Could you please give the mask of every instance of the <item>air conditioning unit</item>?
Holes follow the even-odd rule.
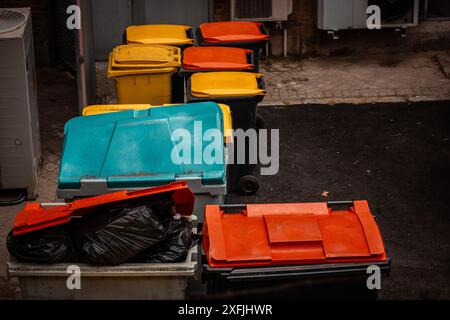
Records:
[[[231,12],[232,20],[259,21],[263,22],[266,21],[287,21],[289,16],[293,10],[292,0],[231,0]]]
[[[399,28],[404,29],[411,26],[415,26],[418,24],[419,10],[419,0],[318,0],[318,28],[322,30],[327,30],[333,32],[345,29],[360,29],[367,28],[367,8],[372,5],[376,5],[380,7],[381,13],[381,28]]]
[[[31,12],[29,8],[21,8],[17,9],[0,9],[0,50],[1,54],[0,65],[0,191],[8,189],[22,189],[27,191],[27,196],[32,199],[36,197],[36,192],[41,154],[37,99],[37,87],[33,44],[32,33]]]

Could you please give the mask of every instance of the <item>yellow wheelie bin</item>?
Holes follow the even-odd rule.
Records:
[[[124,33],[124,43],[131,44],[141,44],[166,45],[175,46],[181,49],[182,53],[185,48],[193,46],[194,42],[194,33],[192,27],[182,25],[160,24],[154,24],[148,25],[129,26]],[[178,73],[174,73],[172,76],[172,101],[175,103],[184,103],[185,98],[184,81],[182,76]]]
[[[245,72],[200,72],[192,75],[187,82],[187,99],[189,103],[211,101],[228,105],[232,111],[233,130],[241,129],[245,131],[252,129],[258,130],[257,121],[257,105],[265,98],[266,90],[264,76],[261,74]],[[238,191],[243,194],[247,195],[251,195],[257,192],[259,188],[259,182],[252,173],[256,165],[249,162],[249,151],[254,149],[249,140],[245,140],[245,164],[239,163],[238,151],[244,150],[235,150],[233,164],[230,164],[230,173],[228,176],[228,183],[229,191]],[[234,136],[235,141],[239,138],[236,134]],[[240,144],[235,142],[237,148]]]
[[[121,45],[114,49],[109,58],[108,77],[115,79],[117,100],[119,104],[163,104],[172,103],[172,75],[176,73],[181,65],[181,50],[176,47],[157,45]]]
[[[176,46],[182,49],[194,45],[194,36],[192,27],[181,25],[175,25],[163,24],[159,25],[156,24],[152,25],[148,25],[128,26],[124,35],[124,44],[151,44]]]

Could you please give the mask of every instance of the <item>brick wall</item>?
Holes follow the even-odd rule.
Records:
[[[32,18],[34,42],[37,65],[47,65],[55,60],[55,43],[53,11],[53,0],[0,0],[0,8],[27,7],[31,7],[32,13]]]
[[[297,55],[306,54],[312,50],[316,37],[315,19],[316,15],[316,0],[293,0],[293,12],[288,18],[287,26],[288,32],[288,54],[293,55]],[[283,34],[282,30],[277,29],[274,24],[267,23],[271,36],[271,53],[274,55],[281,55],[283,52]],[[223,21],[230,20],[231,6],[231,0],[214,0],[214,21]]]
[[[214,3],[214,13],[213,17],[214,21],[226,21],[231,19],[231,13],[230,0],[215,0]]]
[[[339,40],[334,40],[325,32],[316,28],[317,16],[317,0],[293,0],[293,12],[288,18],[287,26],[288,32],[288,54],[297,56],[301,55],[305,56],[318,54],[322,55],[339,54],[346,52],[356,53],[396,51],[432,49],[450,49],[450,21],[437,22],[433,21],[421,22],[418,27],[408,28],[408,38],[402,38],[391,29],[384,29],[379,31],[359,30],[341,30]],[[277,56],[283,54],[283,32],[274,28],[273,24],[267,23],[271,37],[271,54]],[[230,20],[231,0],[214,0],[214,21]]]

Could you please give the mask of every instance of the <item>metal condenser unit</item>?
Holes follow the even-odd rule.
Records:
[[[20,8],[16,9],[0,9],[0,138],[0,192],[11,189],[21,189],[26,190],[28,198],[36,198],[36,192],[41,152],[40,143],[37,97],[37,88],[33,44],[32,33],[31,12],[29,8]]]

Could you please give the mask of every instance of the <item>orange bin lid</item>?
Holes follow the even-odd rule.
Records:
[[[257,22],[235,21],[229,21],[225,22],[219,22],[205,23],[200,25],[200,30],[203,41],[207,43],[222,43],[245,42],[254,42],[265,41],[269,39],[269,35],[262,32],[261,27],[264,24]]]
[[[192,215],[194,207],[194,195],[190,190],[185,182],[176,182],[169,185],[156,187],[137,191],[121,191],[94,197],[77,200],[71,203],[53,206],[43,206],[39,203],[30,203],[15,217],[13,233],[16,236],[69,223],[73,217],[79,217],[98,206],[127,201],[134,199],[143,198],[154,195],[172,192],[172,198],[176,205],[177,213],[188,216]]]
[[[218,268],[253,267],[295,265],[386,262],[388,258],[379,229],[370,211],[367,201],[356,201],[346,210],[333,210],[325,203],[272,204],[268,205],[250,205],[240,208],[228,208],[217,206],[206,206],[203,246],[210,266]]]
[[[229,47],[220,47],[209,46],[205,47],[189,47],[184,51],[183,64],[183,68],[187,70],[209,70],[213,71],[224,70],[237,71],[254,69],[254,65],[249,60],[249,55],[254,54],[251,50]]]

